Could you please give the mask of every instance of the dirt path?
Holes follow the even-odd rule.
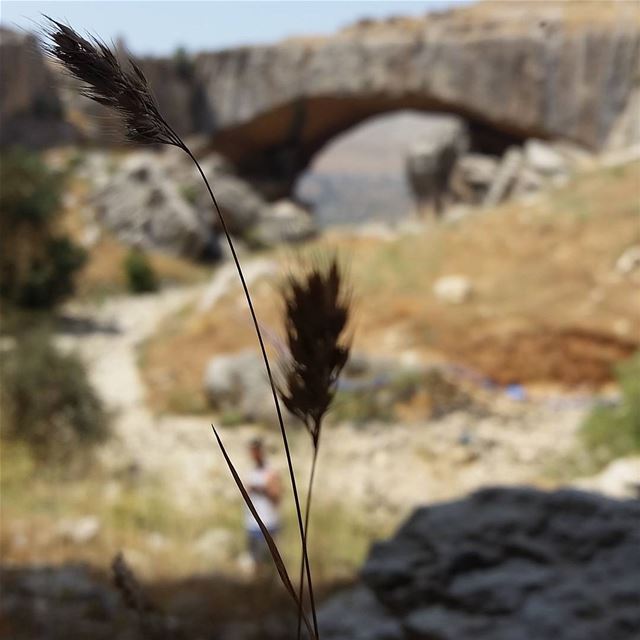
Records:
[[[343,425],[332,428],[332,433],[325,438],[320,467],[324,478],[318,499],[348,501],[364,509],[401,515],[420,502],[449,498],[488,483],[536,482],[542,478],[549,455],[570,447],[584,411],[535,408],[518,410],[510,415],[478,417],[461,413],[421,425]],[[234,282],[231,264],[220,269],[208,284],[169,290],[146,296],[125,296],[112,299],[105,304],[72,309],[72,313],[88,319],[89,330],[72,332],[60,337],[60,342],[78,351],[89,365],[90,378],[114,415],[114,438],[100,451],[104,464],[115,471],[130,467],[164,484],[169,492],[187,509],[214,494],[233,500],[236,491],[212,438],[209,416],[154,415],[145,404],[145,389],[137,367],[137,349],[167,317],[190,304],[211,309]],[[242,469],[245,459],[243,447],[253,426],[221,429],[230,452]],[[245,272],[250,283],[274,268],[272,263],[258,260],[248,264]],[[310,456],[305,439],[293,436],[294,453],[302,469]],[[270,432],[266,435],[274,451],[280,450],[278,435]]]
[[[219,269],[208,284],[164,290],[156,294],[114,297],[103,304],[71,306],[68,311],[70,328],[57,337],[58,344],[64,348],[76,351],[88,365],[90,379],[114,417],[112,425],[114,436],[100,451],[101,461],[115,471],[131,467],[154,478],[161,477],[174,488],[181,501],[191,498],[196,501],[208,490],[208,478],[221,474],[223,470],[214,445],[208,417],[161,416],[153,414],[146,405],[144,385],[138,367],[138,347],[156,331],[164,319],[192,304],[211,309],[234,282],[234,267],[230,264]],[[245,276],[249,284],[273,268],[273,264],[264,260],[256,260],[246,264]],[[231,451],[236,448],[231,441]]]

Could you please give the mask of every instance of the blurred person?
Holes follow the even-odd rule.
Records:
[[[271,467],[267,460],[263,441],[259,438],[255,438],[250,441],[248,448],[254,467],[250,472],[247,479],[246,488],[257,512],[262,521],[274,540],[280,531],[280,518],[279,507],[282,491],[281,481],[278,472]],[[272,561],[268,546],[257,522],[249,510],[245,506],[245,525],[247,533],[248,550],[252,560],[254,573],[258,574],[269,568]]]

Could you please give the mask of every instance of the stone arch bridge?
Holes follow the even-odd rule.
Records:
[[[579,3],[544,2],[536,6],[523,3],[487,3],[415,19],[396,18],[381,22],[363,21],[330,37],[287,40],[273,45],[238,48],[196,55],[141,61],[166,117],[181,133],[204,135],[206,148],[224,153],[268,198],[286,194],[314,156],[331,138],[371,116],[399,109],[450,112],[468,120],[473,144],[479,151],[497,151],[527,137],[566,139],[594,149],[640,141],[640,21],[632,3],[608,3],[603,15],[585,17]],[[39,74],[24,71],[35,64],[30,56],[13,49],[3,57],[2,91],[3,143],[19,141],[20,131],[32,134],[29,116],[42,96],[46,84]],[[68,110],[88,111],[97,107],[73,96],[59,102]],[[2,48],[15,46],[14,39],[2,36]],[[89,140],[100,139],[100,130],[88,132]]]
[[[193,75],[201,89],[200,111],[209,121],[196,127],[211,131],[211,147],[229,157],[242,173],[264,187],[265,193],[289,190],[299,173],[305,169],[315,154],[333,137],[371,116],[399,109],[448,112],[464,117],[470,125],[473,146],[485,152],[500,151],[510,144],[532,136],[545,139],[562,138],[596,150],[630,137],[634,108],[640,108],[640,30],[637,24],[567,24],[563,21],[482,21],[467,19],[464,10],[416,21],[362,24],[329,38],[309,41],[295,40],[272,46],[246,48],[199,55],[193,62]]]

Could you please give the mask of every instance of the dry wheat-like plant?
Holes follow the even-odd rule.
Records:
[[[50,57],[60,61],[71,75],[83,83],[81,94],[107,107],[115,109],[120,115],[125,125],[127,138],[134,142],[171,145],[183,148],[183,143],[161,115],[144,75],[133,59],[129,59],[130,70],[123,68],[113,52],[102,42],[96,39],[88,40],[82,37],[71,28],[48,17],[49,24],[45,31],[48,38],[48,44],[45,50]]]
[[[296,592],[274,540],[260,519],[215,427],[213,431],[234,480],[247,506],[260,526],[283,584],[297,607],[299,624],[298,637],[303,623],[311,638],[317,640],[319,635],[307,547],[307,533],[312,487],[322,421],[334,395],[337,379],[347,359],[349,349],[340,340],[347,322],[349,306],[337,261],[333,260],[326,271],[316,266],[303,279],[289,278],[290,289],[285,296],[286,328],[291,358],[285,370],[285,383],[282,390],[282,399],[289,410],[304,422],[312,438],[314,455],[305,510],[304,520],[287,436],[275,382],[254,307],[236,251],[225,220],[207,178],[193,153],[161,114],[142,70],[133,60],[129,59],[129,68],[125,68],[108,46],[95,38],[85,39],[70,27],[45,16],[48,22],[44,30],[47,42],[45,50],[52,59],[61,63],[67,72],[82,83],[82,95],[115,110],[124,122],[127,137],[131,142],[176,146],[191,158],[205,184],[227,240],[253,323],[269,381],[280,428],[293,495],[301,543],[301,572],[299,588]],[[117,586],[133,607],[140,611],[141,603],[135,594],[140,592],[122,557],[115,559],[113,567]],[[312,622],[306,614],[303,600],[305,576],[308,585]]]
[[[304,512],[304,547],[308,542],[310,509],[323,419],[335,395],[338,378],[349,357],[350,341],[345,336],[350,313],[351,297],[345,286],[338,260],[334,255],[325,265],[319,260],[302,275],[290,274],[284,294],[285,327],[289,356],[282,365],[284,383],[278,388],[282,401],[289,411],[300,419],[310,435],[313,449],[312,460]],[[303,601],[304,589],[304,575],[308,568],[308,558],[303,555],[301,560],[299,598]],[[308,583],[311,611],[315,612],[315,605],[312,582]],[[301,629],[299,621],[298,634],[300,638]]]
[[[349,343],[343,340],[349,315],[350,297],[345,289],[338,261],[334,256],[325,267],[319,262],[301,276],[291,275],[284,292],[286,337],[290,358],[283,364],[284,384],[279,387],[280,395],[287,409],[301,420],[311,436],[314,448],[318,446],[322,421],[334,397],[337,380],[349,357]]]

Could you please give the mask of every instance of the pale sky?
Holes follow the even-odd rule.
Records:
[[[420,15],[430,11],[440,10],[470,0],[395,0],[377,1],[283,0],[219,1],[214,0],[186,1],[137,0],[81,1],[0,0],[0,23],[5,26],[35,31],[42,22],[41,14],[45,14],[68,23],[80,32],[91,32],[108,41],[123,37],[129,49],[139,55],[151,54],[166,55],[183,46],[189,51],[210,50],[246,44],[270,43],[294,35],[329,34],[363,17],[383,18],[395,15]]]

